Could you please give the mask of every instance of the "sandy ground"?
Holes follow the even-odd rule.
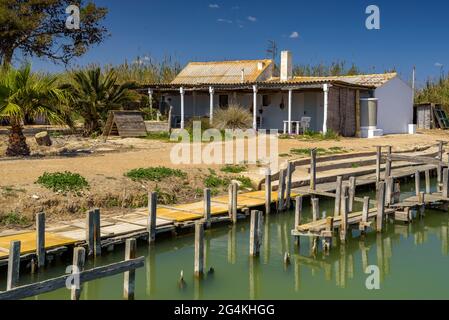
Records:
[[[3,157],[6,146],[7,136],[0,134],[0,215],[10,212],[25,212],[29,214],[38,210],[51,210],[64,218],[66,214],[78,214],[90,206],[108,206],[111,210],[127,208],[144,204],[147,190],[163,187],[164,192],[177,194],[176,202],[190,201],[199,196],[198,190],[204,187],[202,181],[208,173],[208,169],[215,169],[218,173],[221,166],[205,164],[185,165],[174,165],[170,158],[170,152],[176,144],[156,140],[136,139],[121,139],[115,138],[106,142],[101,139],[88,139],[77,136],[53,137],[54,146],[48,148],[37,146],[32,136],[26,136],[34,156],[26,159],[12,159]],[[408,149],[434,144],[439,140],[449,141],[449,133],[440,130],[421,132],[416,135],[392,135],[374,139],[341,138],[337,140],[321,141],[306,141],[295,139],[279,139],[280,163],[291,159],[300,158],[301,156],[291,154],[291,148],[327,148],[338,147],[347,152],[374,151],[376,145],[392,145],[395,150]],[[34,183],[45,172],[56,172],[58,171],[69,171],[79,173],[89,181],[91,189],[80,197],[55,194]],[[133,168],[163,166],[182,169],[189,174],[188,180],[180,181],[175,180],[160,184],[151,184],[143,186],[124,177],[125,173]],[[260,165],[249,166],[249,174],[259,171]]]

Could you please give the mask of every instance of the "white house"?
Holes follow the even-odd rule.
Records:
[[[169,105],[173,107],[173,126],[183,128],[190,119],[206,117],[213,121],[214,110],[218,108],[226,108],[229,104],[234,103],[248,109],[253,115],[253,129],[275,129],[291,134],[296,132],[296,128],[308,121],[309,130],[326,132],[330,129],[344,136],[372,136],[395,133],[408,133],[408,125],[413,122],[413,98],[412,89],[394,73],[330,77],[292,77],[292,54],[288,51],[283,51],[281,55],[280,71],[276,73],[274,61],[268,60],[218,61],[214,62],[190,62],[171,83],[150,85],[148,89],[150,96],[159,95],[162,107]]]

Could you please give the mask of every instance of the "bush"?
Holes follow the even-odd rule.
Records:
[[[244,176],[240,176],[234,179],[238,181],[242,184],[241,185],[242,188],[253,189],[253,185],[251,179],[247,177]]]
[[[187,174],[183,171],[177,169],[173,169],[160,166],[156,167],[142,168],[134,169],[126,173],[125,176],[135,181],[147,180],[148,181],[160,181],[165,178],[172,177],[186,178]]]
[[[204,183],[207,188],[217,188],[225,186],[229,184],[230,182],[231,181],[227,178],[222,178],[218,176],[211,174],[205,178]]]
[[[253,119],[252,115],[249,111],[238,105],[231,105],[226,109],[219,109],[214,113],[213,124],[214,127],[221,130],[230,129],[246,129],[251,128]]]
[[[7,226],[12,226],[10,225],[19,226],[25,226],[30,224],[30,220],[26,217],[14,212],[10,213],[0,217],[0,225]]]
[[[243,165],[227,165],[222,168],[221,169],[222,172],[229,173],[233,173],[237,174],[243,172],[247,170],[247,167]]]
[[[66,171],[62,173],[61,172],[51,173],[46,172],[41,176],[40,176],[36,182],[41,185],[48,189],[52,190],[55,192],[62,191],[60,192],[76,191],[80,191],[84,189],[89,187],[87,180],[79,174]]]

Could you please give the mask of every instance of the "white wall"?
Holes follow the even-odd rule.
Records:
[[[378,107],[378,129],[382,129],[385,134],[389,134],[408,133],[408,124],[413,123],[413,92],[410,86],[398,77],[396,77],[375,90],[375,98],[379,98]]]

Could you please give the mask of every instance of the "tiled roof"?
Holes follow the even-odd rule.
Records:
[[[200,62],[192,62],[188,64],[172,82],[171,84],[188,84],[192,85],[201,84],[214,84],[218,83],[223,84],[235,84],[242,83],[242,70],[244,70],[244,83],[248,83],[257,82],[261,80],[260,78],[264,71],[273,64],[273,60],[241,60],[237,61]]]

